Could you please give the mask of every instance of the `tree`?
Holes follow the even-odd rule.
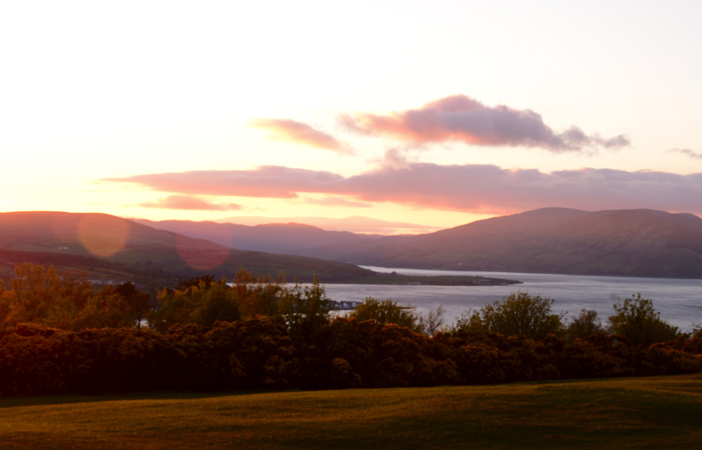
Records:
[[[637,295],[618,301],[613,307],[616,313],[608,318],[609,329],[612,333],[625,338],[637,345],[649,346],[653,343],[671,341],[680,336],[679,329],[660,319],[660,313],[655,310],[652,300],[643,298],[639,292]]]
[[[9,289],[0,288],[0,328],[13,327],[20,323],[32,323],[50,327],[76,331],[91,327],[131,326],[128,314],[128,306],[111,285],[96,294],[92,285],[86,280],[84,275],[68,272],[59,275],[52,265],[47,270],[44,266],[24,263],[15,267],[15,276],[11,281]]]
[[[419,315],[419,323],[420,333],[430,336],[432,336],[442,329],[444,322],[443,317],[445,313],[443,306],[439,305],[435,310],[431,310],[425,315]]]
[[[78,330],[93,328],[126,328],[135,326],[129,303],[117,291],[112,285],[106,287],[96,294],[90,297],[82,308],[78,311],[73,320],[74,326],[71,328]]]
[[[442,327],[445,310],[442,306],[430,311],[425,315],[414,313],[412,307],[405,307],[398,305],[397,301],[390,299],[380,301],[371,297],[367,297],[349,316],[359,321],[373,320],[377,323],[382,324],[395,324],[399,326],[405,327],[417,333],[432,336]]]
[[[315,327],[329,323],[329,313],[332,308],[330,300],[327,296],[323,285],[320,284],[318,276],[315,274],[312,285],[308,286],[303,286],[296,282],[292,288],[283,289],[280,294],[279,306],[279,312],[284,318],[291,330],[297,331],[301,326],[305,325]]]
[[[285,285],[284,274],[282,271],[278,274],[277,280],[273,280],[269,275],[257,275],[246,270],[241,266],[237,271],[233,283],[233,288],[236,296],[241,306],[242,314],[245,319],[252,318],[256,316],[274,316],[278,314],[278,304],[279,296]]]
[[[491,304],[486,304],[481,310],[465,313],[457,321],[454,331],[463,330],[471,332],[487,331],[509,335],[522,335],[528,338],[541,338],[549,334],[562,334],[564,330],[562,319],[565,313],[557,314],[552,314],[552,306],[555,300],[530,295],[526,292],[519,291],[506,297],[501,301],[497,301]]]
[[[197,284],[182,281],[177,289],[163,289],[157,296],[158,308],[148,316],[151,327],[162,333],[175,324],[196,324],[204,326],[211,326],[217,321],[236,321],[242,318],[240,306],[234,290],[228,286],[225,277],[219,282],[214,282],[206,277],[197,278]]]
[[[404,327],[408,328],[416,332],[420,332],[418,317],[408,308],[399,306],[397,302],[390,299],[380,301],[371,297],[367,297],[349,316],[359,321],[374,320],[375,322],[383,325],[392,323]]]
[[[582,309],[578,317],[572,320],[566,330],[566,335],[569,342],[571,342],[577,339],[584,339],[598,332],[603,330],[601,323],[597,318],[598,316],[597,312],[593,310]]]
[[[115,292],[119,295],[122,296],[129,306],[129,313],[137,328],[141,328],[141,324],[152,308],[150,295],[137,289],[135,285],[131,282],[126,282],[119,285],[115,288]]]

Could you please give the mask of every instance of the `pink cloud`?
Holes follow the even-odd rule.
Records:
[[[270,132],[273,138],[295,143],[300,143],[311,147],[331,150],[345,154],[354,154],[354,149],[347,144],[339,141],[335,138],[328,134],[316,129],[305,123],[287,119],[254,119],[249,124],[254,127],[264,129]]]
[[[101,181],[136,183],[156,191],[186,194],[191,195],[214,195],[271,198],[296,198],[298,192],[325,192],[326,187],[345,180],[342,176],[330,172],[291,168],[276,166],[261,166],[253,170],[238,170],[221,171],[213,170],[184,172],[180,173],[165,173],[138,175],[124,178],[108,178]]]
[[[354,201],[349,200],[343,197],[328,197],[320,199],[307,198],[304,203],[326,206],[332,206],[355,207],[372,207],[372,204]]]
[[[420,108],[380,115],[363,113],[340,116],[340,122],[352,130],[361,134],[394,138],[414,144],[433,142],[458,141],[478,146],[512,146],[539,147],[556,153],[569,152],[584,152],[601,148],[614,149],[630,146],[628,138],[624,134],[606,140],[597,134],[586,135],[580,128],[573,126],[558,134],[544,123],[542,117],[532,110],[518,110],[502,105],[489,107],[465,95],[454,95],[428,103]]]
[[[250,171],[205,171],[141,175],[108,181],[131,182],[155,190],[183,194],[219,195],[254,197],[292,198],[301,193],[316,193],[349,197],[359,201],[376,203],[389,202],[411,206],[475,212],[506,213],[551,206],[569,207],[589,210],[645,208],[702,213],[702,174],[681,175],[662,172],[630,172],[606,169],[567,170],[547,173],[534,169],[505,169],[492,165],[441,165],[426,163],[407,163],[406,167],[383,166],[379,169],[346,178],[329,172],[271,166],[264,166]]]
[[[148,208],[170,209],[179,210],[191,210],[214,211],[228,211],[241,209],[241,206],[233,203],[223,204],[214,204],[195,197],[184,195],[171,195],[164,198],[159,199],[154,202],[147,202],[141,203],[137,206]]]

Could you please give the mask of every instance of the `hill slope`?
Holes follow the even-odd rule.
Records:
[[[147,269],[159,269],[181,276],[187,277],[208,274],[231,277],[240,265],[256,273],[276,275],[280,271],[285,271],[288,279],[310,280],[315,273],[324,281],[336,281],[370,275],[371,272],[352,265],[306,257],[237,250],[205,240],[193,238],[167,231],[154,229],[136,222],[105,214],[80,214],[57,212],[13,212],[0,214],[0,249],[38,253],[55,253],[97,258]]]
[[[165,230],[196,238],[208,240],[228,247],[246,250],[293,254],[297,251],[314,246],[334,244],[345,242],[351,243],[368,242],[377,240],[380,236],[361,235],[343,231],[327,231],[314,226],[296,223],[276,223],[252,226],[241,225],[230,223],[219,223],[207,221],[200,222],[172,220],[160,221],[152,221],[144,219],[134,219],[135,222],[160,230]]]
[[[514,215],[483,220],[450,229],[424,235],[383,238],[372,243],[335,244],[306,249],[297,254],[370,265],[417,268],[611,275],[632,276],[702,278],[702,218],[689,214],[673,214],[661,211],[645,210],[625,210],[590,212],[560,208],[547,208]]]

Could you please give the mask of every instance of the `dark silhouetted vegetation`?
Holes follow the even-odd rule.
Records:
[[[349,317],[354,318],[359,321],[372,320],[379,324],[394,324],[408,328],[414,332],[429,335],[433,335],[440,330],[443,324],[443,316],[446,312],[441,305],[434,310],[431,310],[425,314],[418,314],[414,312],[412,307],[405,307],[390,299],[382,301],[377,300],[371,297],[368,297],[352,311]]]
[[[577,339],[584,339],[596,333],[603,331],[602,323],[598,319],[598,315],[596,311],[592,310],[582,309],[579,315],[575,318],[571,320],[566,329],[566,336],[569,343]]]
[[[390,299],[382,301],[377,300],[371,297],[367,297],[364,301],[351,312],[350,317],[354,318],[359,321],[373,320],[377,323],[383,325],[392,323],[404,327],[408,328],[416,332],[420,331],[417,317],[410,308],[400,306],[397,302]]]
[[[0,328],[12,328],[21,323],[32,323],[44,326],[76,331],[87,328],[116,327],[125,327],[134,326],[135,308],[111,285],[97,292],[84,276],[70,272],[59,275],[53,267],[46,269],[42,266],[25,263],[15,267],[15,276],[9,284],[9,288],[0,287]]]
[[[163,390],[323,389],[399,387],[501,383],[522,381],[696,373],[702,371],[702,336],[682,334],[662,321],[650,301],[637,296],[618,303],[610,322],[614,335],[604,332],[593,311],[584,311],[566,326],[562,315],[552,313],[553,300],[520,292],[463,317],[455,326],[441,330],[441,309],[421,316],[391,300],[379,301],[369,298],[349,317],[330,318],[331,304],[318,278],[310,285],[285,286],[283,280],[251,274],[240,268],[231,286],[208,276],[181,281],[176,288],[161,289],[156,310],[151,311],[148,296],[129,283],[97,291],[81,277],[27,264],[16,267],[16,276],[6,290],[0,287],[0,395],[17,395],[110,393]],[[150,329],[137,329],[143,317],[147,317]]]
[[[552,306],[555,300],[536,296],[532,296],[526,292],[520,291],[506,297],[502,300],[486,305],[480,310],[464,315],[456,324],[456,329],[475,332],[486,331],[508,335],[521,335],[532,338],[539,338],[551,334],[560,335],[564,333],[563,315],[552,314]]]
[[[659,342],[669,341],[678,338],[680,332],[677,328],[660,319],[660,314],[653,306],[652,300],[642,298],[640,293],[635,296],[618,301],[614,306],[616,314],[608,318],[610,330],[615,334],[625,338],[636,344],[647,346]]]

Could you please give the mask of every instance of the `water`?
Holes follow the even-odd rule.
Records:
[[[434,286],[400,285],[394,286],[329,284],[325,286],[327,295],[336,301],[362,301],[369,296],[379,300],[392,299],[402,305],[415,306],[420,313],[443,306],[446,311],[445,322],[450,324],[464,312],[498,300],[519,290],[554,299],[554,313],[567,312],[567,317],[577,316],[583,308],[595,310],[603,321],[614,312],[612,306],[619,298],[623,299],[639,293],[645,298],[653,300],[654,307],[661,313],[661,318],[685,331],[690,331],[693,324],[702,324],[702,280],[589,276],[516,273],[451,271],[390,268],[361,266],[377,272],[390,272],[395,271],[399,274],[418,275],[467,275],[509,279],[523,282],[523,284],[504,286]]]

